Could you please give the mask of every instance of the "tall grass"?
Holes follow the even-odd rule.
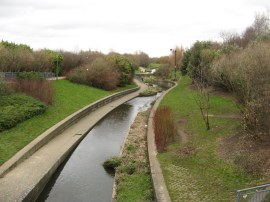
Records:
[[[176,128],[172,112],[170,108],[165,106],[164,106],[157,109],[154,114],[154,123],[155,141],[157,149],[159,152],[164,151],[166,150],[168,143],[172,142],[173,141],[175,136]]]

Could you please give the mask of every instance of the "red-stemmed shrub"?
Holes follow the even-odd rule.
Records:
[[[154,114],[154,127],[155,139],[156,147],[159,152],[165,151],[167,147],[168,143],[169,143],[175,140],[174,139],[176,131],[176,126],[174,120],[173,114],[170,108],[165,106],[164,106],[157,109]]]
[[[54,89],[52,85],[51,81],[49,81],[41,79],[16,79],[12,84],[12,88],[17,92],[21,92],[33,97],[43,102],[48,105],[50,105],[53,103],[54,93],[55,95]]]

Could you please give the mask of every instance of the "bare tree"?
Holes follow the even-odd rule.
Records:
[[[199,108],[203,119],[207,130],[210,130],[209,114],[210,104],[210,96],[208,83],[202,79],[200,80],[195,80],[194,83],[195,87],[196,85],[197,92],[194,98],[196,103]],[[200,73],[203,74],[203,72],[201,69]],[[202,78],[203,78],[203,76],[199,77]]]
[[[256,36],[258,36],[268,34],[270,33],[270,23],[269,14],[263,13],[261,14],[256,14],[255,19],[253,25],[253,26],[255,30]]]

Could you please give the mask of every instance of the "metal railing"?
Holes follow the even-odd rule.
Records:
[[[270,202],[270,184],[267,184],[263,185],[250,188],[239,190],[237,190],[237,202]]]

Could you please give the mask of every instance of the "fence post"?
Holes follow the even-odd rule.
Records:
[[[237,202],[240,202],[241,198],[241,193],[238,189],[237,191]]]

